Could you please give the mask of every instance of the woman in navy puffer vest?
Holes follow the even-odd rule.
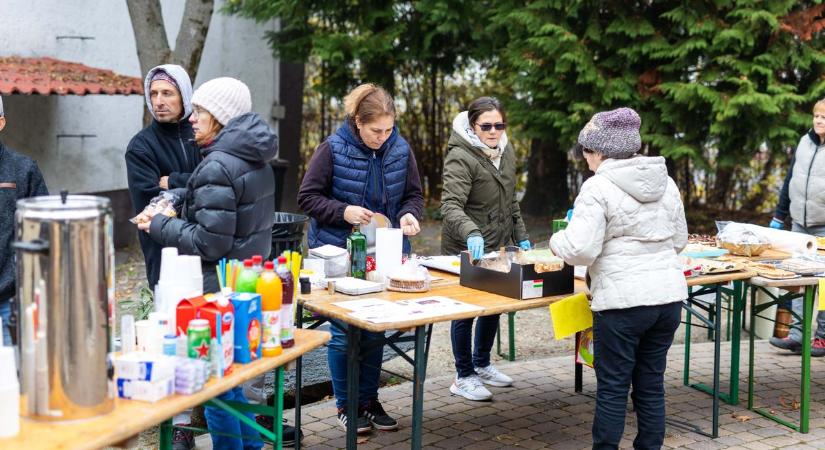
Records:
[[[327,244],[344,247],[353,225],[369,223],[374,212],[380,212],[389,218],[393,226],[402,228],[404,233],[404,252],[410,252],[410,246],[406,237],[420,232],[419,224],[423,211],[423,196],[415,158],[407,142],[401,137],[395,124],[396,113],[392,97],[382,88],[372,84],[364,84],[354,89],[345,99],[346,119],[339,129],[316,149],[309,164],[298,194],[298,204],[311,218],[308,242],[310,249]],[[377,399],[378,382],[384,348],[379,347],[363,357],[360,366],[359,393],[360,408],[357,420],[359,432],[369,431],[372,426],[382,430],[397,429],[397,422],[386,414]],[[347,396],[346,381],[346,337],[343,326],[331,326],[332,340],[327,349],[334,391],[337,401],[339,422],[345,427],[347,420],[345,408]],[[380,334],[361,331],[362,348],[367,348],[370,341],[382,338]]]

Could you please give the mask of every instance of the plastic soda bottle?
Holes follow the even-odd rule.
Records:
[[[262,355],[266,357],[279,356],[282,352],[282,348],[280,340],[281,326],[280,318],[282,302],[282,282],[280,276],[274,272],[274,263],[271,261],[266,261],[263,266],[263,270],[257,281],[257,293],[261,295],[262,306],[263,326]]]
[[[263,257],[260,255],[255,255],[251,258],[253,263],[252,267],[255,272],[259,274],[263,271]]]
[[[348,237],[346,242],[351,264],[350,271],[352,277],[362,279],[366,279],[366,256],[367,247],[366,236],[360,232],[358,225],[354,225],[352,233]]]
[[[276,272],[281,279],[282,289],[282,301],[280,313],[281,323],[281,346],[284,348],[291,348],[294,344],[294,319],[293,304],[294,282],[291,270],[286,265],[286,258],[283,256],[278,256],[278,267]]]
[[[253,261],[247,258],[244,262],[244,266],[241,270],[235,283],[235,291],[239,292],[256,293],[258,275],[253,268]]]

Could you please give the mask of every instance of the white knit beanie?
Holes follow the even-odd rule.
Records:
[[[248,87],[242,81],[229,77],[222,77],[209,80],[196,89],[192,97],[192,104],[199,106],[208,111],[220,124],[225,126],[231,119],[251,111],[251,96]]]

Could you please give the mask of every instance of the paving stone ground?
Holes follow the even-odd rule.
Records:
[[[448,389],[452,380],[450,376],[433,377],[425,382],[424,422],[423,444],[426,448],[467,449],[590,449],[590,428],[594,411],[595,379],[592,369],[584,368],[584,392],[575,394],[572,356],[498,363],[499,367],[516,380],[512,388],[491,388],[495,399],[491,402],[471,402],[450,394]],[[683,384],[684,345],[676,345],[670,350],[666,375],[667,395],[667,430],[665,448],[711,449],[812,449],[825,447],[825,360],[813,358],[812,363],[811,410],[810,433],[802,434],[775,423],[747,409],[748,346],[746,341],[741,346],[740,401],[736,407],[722,402],[720,409],[720,437],[713,439],[703,434],[711,429],[711,397]],[[766,341],[756,341],[755,405],[770,409],[794,421],[799,419],[800,357],[773,348]],[[387,412],[398,419],[401,428],[395,432],[371,432],[358,447],[364,449],[408,449],[410,444],[412,389],[410,382],[380,389],[380,398]],[[345,448],[345,434],[336,421],[333,400],[303,407],[304,448],[322,450]],[[704,343],[691,346],[691,381],[711,383],[713,345]],[[629,402],[623,448],[631,448],[637,422]],[[731,344],[722,344],[722,388],[727,390]],[[285,415],[291,422],[295,412],[290,410]]]

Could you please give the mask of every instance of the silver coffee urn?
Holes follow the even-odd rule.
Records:
[[[16,220],[17,298],[18,341],[20,360],[21,415],[38,420],[57,421],[89,418],[110,412],[114,407],[114,393],[109,355],[111,350],[115,302],[114,291],[114,259],[112,210],[109,199],[95,196],[68,195],[64,192],[59,196],[48,196],[25,199],[17,201]]]

